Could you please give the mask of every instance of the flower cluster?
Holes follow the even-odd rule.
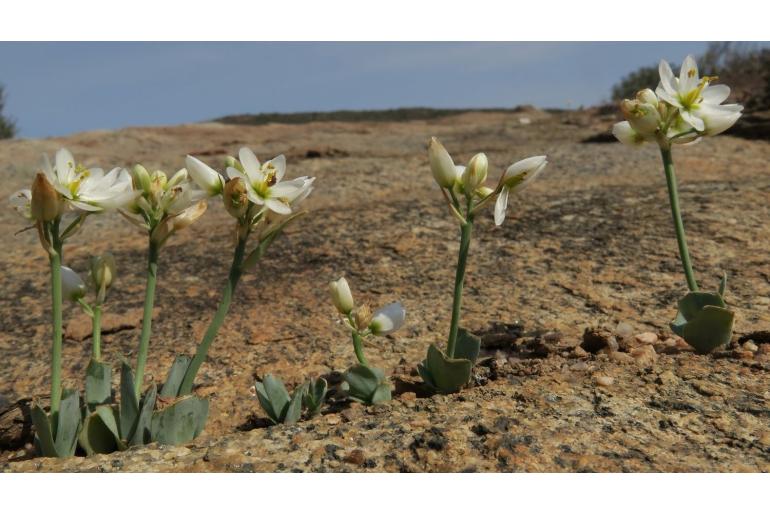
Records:
[[[660,82],[655,91],[649,88],[639,91],[634,99],[626,99],[621,102],[621,110],[626,120],[615,125],[612,133],[622,142],[629,145],[639,145],[652,140],[667,148],[672,144],[692,143],[704,136],[713,136],[730,128],[740,118],[743,107],[738,104],[722,104],[730,95],[730,88],[722,84],[714,85],[715,77],[700,77],[695,58],[687,55],[681,67],[679,77],[674,75],[668,62],[662,59],[659,65]]]

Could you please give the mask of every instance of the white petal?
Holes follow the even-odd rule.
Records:
[[[534,156],[519,161],[509,166],[505,173],[505,178],[508,179],[525,172],[533,171],[541,167],[545,162],[546,164],[547,157],[543,155],[539,156]]]
[[[276,199],[268,198],[265,202],[266,207],[272,211],[279,214],[291,214],[291,207],[286,203],[282,201]]]
[[[186,166],[190,176],[196,184],[212,196],[216,195],[222,191],[224,184],[223,179],[219,173],[200,160],[192,156],[188,155],[186,158]]]
[[[645,138],[634,131],[626,120],[615,124],[612,131],[613,134],[621,143],[632,146],[639,146],[645,142]]]
[[[227,177],[231,179],[239,178],[245,182],[243,183],[250,184],[249,178],[241,171],[237,169],[229,166],[226,170]]]
[[[281,154],[264,164],[272,164],[275,169],[275,176],[276,182],[280,182],[285,175],[286,167],[286,160],[285,155]]]
[[[668,62],[662,59],[659,64],[660,85],[664,91],[673,97],[676,97],[678,93],[678,86],[674,75]],[[661,96],[659,92],[657,96]]]
[[[242,147],[239,151],[239,158],[240,162],[244,169],[247,175],[251,176],[255,172],[259,171],[260,167],[260,163],[255,155],[250,149],[246,147]]]
[[[692,55],[688,55],[684,60],[680,69],[679,84],[679,91],[685,93],[693,90],[698,87],[700,80],[696,61]]]
[[[675,95],[672,95],[665,89],[660,85],[656,89],[656,95],[663,101],[675,107],[681,108],[682,104]]]
[[[67,148],[63,148],[58,150],[55,157],[55,171],[60,181],[64,184],[68,184],[74,180],[75,160],[71,152]]]
[[[729,86],[722,84],[716,85],[709,85],[704,88],[702,92],[703,103],[714,104],[720,104],[726,100],[730,94],[730,90]]]
[[[704,134],[711,136],[721,133],[733,126],[741,115],[740,110],[736,111],[733,107],[737,104],[725,105],[726,106],[718,105],[702,104],[699,110],[699,114],[704,124]]]
[[[509,192],[508,188],[504,187],[497,197],[495,205],[494,214],[494,218],[496,226],[500,226],[503,222],[505,218],[508,200]]]
[[[683,120],[689,124],[699,132],[703,131],[705,127],[703,120],[694,115],[692,111],[680,110],[680,114]]]
[[[379,309],[374,313],[369,327],[375,335],[387,335],[399,329],[404,324],[406,312],[403,306],[400,302],[396,302],[387,305]]]

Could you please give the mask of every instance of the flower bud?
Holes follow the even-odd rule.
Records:
[[[131,174],[133,186],[135,190],[140,190],[146,194],[149,194],[151,189],[151,181],[150,176],[148,172],[145,167],[140,164],[138,164],[133,167]]]
[[[374,314],[369,327],[373,334],[382,336],[389,334],[399,329],[404,324],[406,311],[400,302],[395,302],[378,309]]]
[[[356,308],[353,314],[353,318],[356,328],[360,331],[365,330],[370,324],[372,320],[372,312],[368,305],[365,304]]]
[[[656,108],[658,107],[659,101],[657,96],[652,89],[648,88],[641,90],[637,93],[636,98],[639,102],[651,105]]]
[[[481,186],[477,188],[475,192],[477,196],[481,199],[485,198],[492,194],[495,190],[492,188],[485,186]]]
[[[186,166],[192,180],[210,196],[214,196],[223,192],[224,180],[219,173],[195,157],[188,155],[186,158]]]
[[[33,182],[31,189],[31,198],[30,211],[32,219],[39,221],[46,222],[54,220],[60,213],[60,201],[58,193],[47,179],[43,173],[38,173]]]
[[[188,172],[186,168],[182,168],[175,173],[168,181],[166,185],[166,189],[171,189],[178,185],[187,180],[188,176]]]
[[[232,156],[227,156],[225,159],[225,169],[229,167],[230,167],[234,168],[243,173],[245,173],[245,171],[239,160]]]
[[[150,175],[151,181],[151,191],[154,193],[159,192],[166,189],[168,181],[166,174],[163,171],[157,170]]]
[[[78,274],[70,268],[62,265],[61,270],[62,298],[74,302],[76,302],[86,294],[86,287],[84,282]]]
[[[225,184],[222,197],[225,209],[229,214],[235,218],[241,218],[247,211],[249,202],[246,187],[242,179],[237,177],[230,180]]]
[[[451,157],[441,143],[435,137],[430,140],[428,151],[431,169],[434,178],[439,185],[444,188],[452,188],[458,176],[457,170]]]
[[[100,256],[92,256],[90,262],[91,270],[90,270],[92,282],[97,293],[102,289],[105,290],[110,287],[116,276],[116,269],[114,257],[111,253],[107,252]]]
[[[346,279],[343,277],[335,281],[331,281],[329,284],[329,288],[333,304],[341,314],[347,315],[354,309],[354,302],[352,294]]]
[[[646,137],[654,135],[657,131],[661,122],[660,115],[656,106],[636,100],[623,100],[621,103],[621,110],[624,116],[636,133]]]
[[[464,171],[462,177],[463,184],[465,191],[469,194],[475,190],[479,186],[483,184],[487,177],[488,167],[488,159],[484,153],[479,153],[472,157]]]

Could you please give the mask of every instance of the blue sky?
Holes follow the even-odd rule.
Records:
[[[705,42],[488,43],[19,43],[1,42],[0,47],[0,83],[5,83],[7,98],[6,113],[16,118],[22,137],[47,137],[94,129],[108,129],[139,125],[164,125],[206,120],[227,114],[347,109],[373,109],[412,106],[443,107],[506,107],[528,103],[543,107],[591,105],[608,98],[611,86],[624,75],[642,65],[655,64],[661,57],[679,63],[687,53],[700,53],[707,47]]]

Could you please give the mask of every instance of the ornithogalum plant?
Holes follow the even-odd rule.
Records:
[[[260,163],[252,151],[245,147],[239,150],[239,160],[229,156],[226,160],[226,177],[196,158],[187,155],[187,168],[193,180],[210,196],[221,196],[226,210],[235,220],[234,230],[235,250],[218,308],[192,358],[185,356],[178,357],[172,368],[178,369],[182,377],[176,396],[184,396],[191,394],[196,376],[229,310],[236,287],[244,272],[255,266],[272,243],[289,223],[302,214],[296,211],[297,206],[311,193],[314,178],[301,177],[283,182],[286,169],[285,157],[281,155],[264,163]],[[251,238],[255,243],[252,249],[246,249]]]
[[[370,366],[364,352],[364,340],[371,336],[384,336],[397,330],[404,324],[406,311],[400,302],[395,302],[379,308],[373,313],[367,304],[356,305],[345,277],[330,282],[329,286],[332,302],[342,317],[343,322],[350,331],[354,352],[359,364],[350,367],[345,373],[344,377],[350,399],[370,405],[386,402],[391,399],[391,389],[383,370]]]
[[[145,295],[140,340],[134,379],[134,390],[137,400],[141,394],[147,361],[152,330],[152,317],[157,279],[158,262],[161,249],[171,235],[188,226],[200,217],[206,211],[205,192],[196,188],[185,169],[179,170],[169,178],[165,172],[159,170],[149,173],[143,165],[137,164],[131,172],[133,190],[136,196],[134,202],[121,212],[127,220],[139,227],[147,235],[147,262]]]
[[[703,137],[716,135],[730,128],[741,117],[742,106],[738,104],[722,104],[731,93],[727,85],[713,85],[714,77],[699,77],[697,65],[692,56],[687,56],[681,67],[679,77],[675,77],[668,63],[662,59],[659,66],[660,82],[655,91],[645,89],[638,92],[635,99],[621,101],[621,110],[626,120],[615,125],[612,131],[618,140],[628,145],[642,145],[647,142],[656,142],[660,149],[679,252],[689,291],[678,303],[678,313],[670,325],[673,331],[699,352],[705,353],[730,342],[734,320],[734,312],[727,308],[724,298],[726,281],[724,274],[717,292],[700,292],[692,267],[681,215],[672,152],[673,144],[695,143]]]
[[[65,148],[57,152],[54,165],[44,156],[42,171],[37,174],[30,189],[17,191],[10,199],[12,204],[22,216],[31,221],[38,234],[42,246],[48,255],[50,266],[52,317],[51,376],[51,390],[50,409],[47,415],[37,402],[32,408],[31,413],[36,432],[36,445],[40,453],[46,456],[70,456],[74,454],[81,425],[80,395],[76,390],[62,390],[62,314],[63,282],[66,281],[68,298],[77,298],[85,287],[79,286],[77,277],[70,269],[63,267],[63,246],[82,226],[87,216],[107,210],[123,207],[134,199],[134,194],[131,188],[131,179],[125,170],[116,168],[106,174],[100,168],[89,168],[76,162],[72,154]]]
[[[418,372],[428,387],[442,393],[450,393],[458,391],[470,380],[472,368],[479,355],[481,340],[459,326],[460,321],[463,286],[474,221],[477,214],[489,204],[495,202],[494,215],[495,225],[501,225],[505,218],[510,193],[521,191],[545,168],[547,161],[545,156],[531,157],[513,164],[502,174],[495,188],[485,186],[488,170],[488,159],[484,153],[475,154],[465,166],[456,166],[451,156],[436,138],[432,138],[429,144],[428,153],[433,176],[439,186],[450,211],[460,225],[460,246],[456,269],[452,310],[448,339],[445,351],[440,350],[436,345],[430,345],[426,358],[418,367]]]

